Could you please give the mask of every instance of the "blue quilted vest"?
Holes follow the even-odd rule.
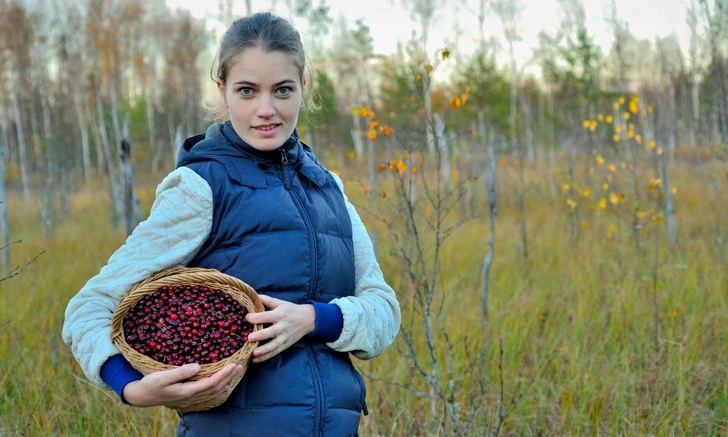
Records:
[[[188,139],[179,151],[178,166],[187,166],[206,180],[212,189],[214,208],[211,234],[188,267],[213,268],[243,280],[259,293],[296,303],[312,300],[327,303],[335,298],[352,295],[355,288],[354,259],[351,224],[342,194],[333,178],[315,158],[310,149],[299,142],[296,133],[279,149],[269,152],[260,152],[241,141],[229,124],[215,124],[205,134]],[[348,354],[334,351],[322,343],[303,339],[282,353],[262,363],[251,363],[245,375],[225,404],[205,412],[182,414],[178,430],[180,436],[330,436],[357,436],[360,414],[365,408],[365,388],[362,378],[352,365]]]

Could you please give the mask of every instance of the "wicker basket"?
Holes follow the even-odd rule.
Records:
[[[242,281],[213,269],[193,268],[174,268],[159,272],[134,285],[122,298],[112,320],[112,340],[132,366],[144,375],[159,371],[174,369],[178,367],[164,364],[138,352],[128,345],[124,337],[122,322],[125,315],[144,295],[152,294],[163,286],[186,285],[202,285],[227,293],[250,312],[262,312],[264,308],[256,292]],[[246,342],[244,346],[232,355],[215,363],[201,365],[201,370],[188,380],[193,381],[207,377],[217,372],[230,363],[242,365],[242,370],[231,380],[229,390],[206,402],[186,407],[169,407],[177,411],[186,412],[203,411],[219,405],[226,401],[232,391],[242,378],[252,357],[252,353],[258,342]],[[253,332],[262,329],[262,325],[254,325]]]

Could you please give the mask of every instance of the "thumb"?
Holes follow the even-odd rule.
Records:
[[[191,364],[187,364],[178,368],[170,370],[158,372],[158,378],[160,383],[164,385],[169,385],[183,381],[193,376],[199,372],[201,368],[199,364],[195,363]]]

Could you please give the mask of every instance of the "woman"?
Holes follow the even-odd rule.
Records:
[[[265,12],[235,21],[221,40],[214,76],[229,122],[213,124],[206,133],[186,140],[181,148],[177,168],[160,183],[150,216],[111,257],[107,265],[68,303],[63,335],[87,376],[99,386],[114,389],[125,403],[135,406],[186,406],[207,400],[224,391],[241,366],[231,364],[209,378],[193,382],[185,381],[200,370],[197,363],[143,377],[130,366],[110,340],[110,321],[120,298],[133,284],[158,271],[177,266],[214,268],[244,281],[257,290],[267,311],[246,316],[249,322],[267,326],[248,338],[260,342],[244,377],[224,404],[205,412],[181,414],[178,436],[356,436],[361,412],[366,413],[364,381],[351,364],[349,353],[361,359],[372,359],[389,347],[400,327],[400,310],[394,291],[385,283],[360,217],[344,195],[341,181],[317,162],[310,148],[300,143],[295,129],[305,86],[305,56],[298,32],[287,21]]]

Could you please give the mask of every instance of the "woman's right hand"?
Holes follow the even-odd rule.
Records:
[[[200,364],[188,364],[175,369],[151,373],[139,380],[128,383],[123,390],[124,399],[130,404],[137,407],[165,406],[174,407],[188,407],[192,405],[207,401],[228,390],[231,381],[242,369],[241,365],[229,364],[212,376],[195,381],[185,381],[200,371]]]

